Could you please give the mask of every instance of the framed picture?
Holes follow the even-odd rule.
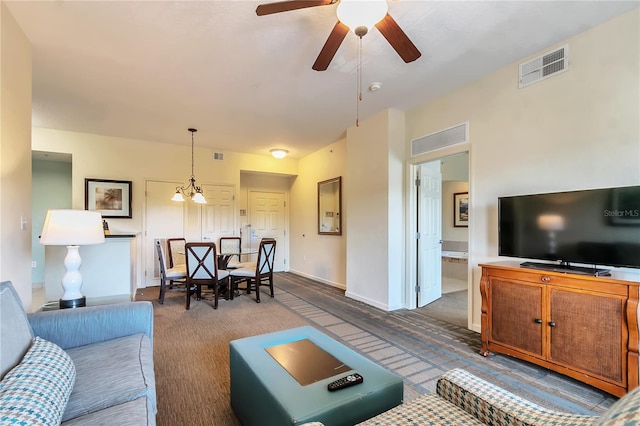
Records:
[[[469,211],[469,199],[468,192],[464,192],[462,193],[454,193],[454,227],[468,227]]]
[[[87,178],[85,181],[85,210],[99,211],[103,218],[132,218],[132,182],[115,180],[93,179]]]

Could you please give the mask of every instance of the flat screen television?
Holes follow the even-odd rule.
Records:
[[[640,268],[640,186],[623,187],[500,197],[498,205],[499,227],[499,255],[504,256],[558,262],[554,264],[547,263],[525,262],[524,266],[600,275],[608,274],[608,270],[597,267],[602,266]],[[573,266],[572,262],[588,266]]]

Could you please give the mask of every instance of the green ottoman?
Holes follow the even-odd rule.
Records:
[[[328,425],[352,425],[373,417],[402,403],[403,397],[403,383],[401,378],[360,355],[310,326],[307,326],[230,341],[230,358],[231,406],[243,425],[284,425],[318,421]],[[305,339],[313,343],[324,358],[329,357],[342,363],[351,368],[337,374],[321,379],[304,386],[286,370],[281,362],[276,360],[267,350],[276,347],[282,348],[292,341],[295,346]],[[353,370],[364,377],[363,383],[333,392],[327,391],[327,384],[346,375]],[[316,358],[312,355],[301,359],[288,359],[299,367],[308,364],[309,370],[317,367]]]

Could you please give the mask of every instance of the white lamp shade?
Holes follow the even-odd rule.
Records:
[[[174,194],[174,196],[170,199],[173,201],[184,202],[185,200],[182,194],[179,191]]]
[[[364,26],[369,30],[386,16],[388,10],[388,6],[386,0],[341,0],[338,5],[336,13],[339,20],[353,31],[358,27]]]
[[[201,192],[196,192],[192,197],[192,201],[199,204],[205,204],[207,203],[206,200]]]
[[[85,210],[59,209],[61,210],[49,210],[45,219],[40,239],[40,244],[45,245],[88,245],[104,243],[104,231],[100,212]]]

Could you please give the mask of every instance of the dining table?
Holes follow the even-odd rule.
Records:
[[[239,256],[238,257],[246,255],[254,254],[258,253],[258,248],[244,248],[239,252],[229,251],[222,253],[216,253],[218,264],[218,269],[226,270],[229,262],[231,258],[235,255]],[[177,252],[182,255],[186,255],[184,251]]]

